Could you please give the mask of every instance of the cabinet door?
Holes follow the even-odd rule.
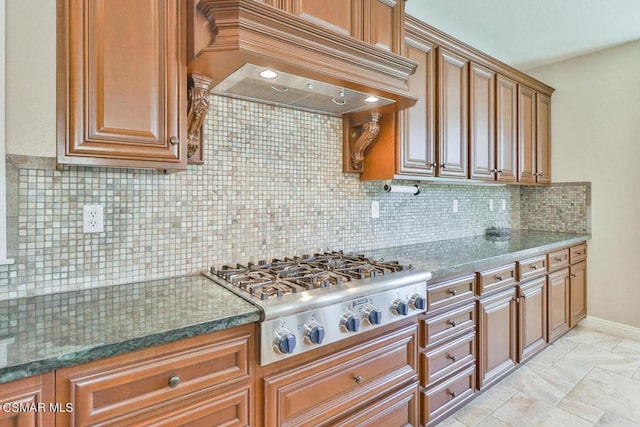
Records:
[[[536,162],[537,168],[537,173],[536,177],[538,183],[545,184],[551,182],[551,98],[545,95],[538,93],[536,97],[536,136],[537,158]]]
[[[547,276],[518,285],[518,346],[519,362],[523,362],[531,357],[547,345]]]
[[[49,405],[56,404],[54,382],[54,374],[51,373],[43,375],[35,376],[15,381],[0,385],[0,409],[9,407],[13,404],[27,405],[37,407],[40,405],[45,405],[46,411],[22,411],[0,410],[0,426],[33,427],[44,427],[53,426],[55,422],[54,414]],[[61,411],[66,409],[64,404],[60,407]]]
[[[518,181],[524,183],[536,183],[536,158],[537,154],[536,145],[536,96],[535,91],[519,84],[518,89],[518,150],[519,154]]]
[[[478,389],[482,389],[501,378],[505,374],[515,367],[517,362],[516,335],[517,334],[516,289],[514,287],[490,297],[478,299],[478,334],[479,338],[478,357]]]
[[[438,52],[438,97],[439,119],[438,123],[439,175],[443,177],[466,178],[468,169],[467,150],[468,89],[468,62],[463,58],[439,47]]]
[[[570,321],[569,326],[572,327],[576,326],[578,322],[586,317],[587,311],[586,303],[587,298],[586,279],[586,261],[583,261],[570,267]]]
[[[395,53],[401,53],[403,39],[404,37],[404,0],[364,0],[364,41],[370,44]]]
[[[551,343],[569,330],[570,314],[569,300],[570,296],[569,270],[565,268],[549,275],[548,318],[548,339]]]
[[[402,174],[413,174],[427,176],[433,176],[435,172],[435,123],[434,119],[435,83],[435,69],[434,46],[428,42],[407,36],[406,43],[406,51],[408,58],[418,63],[417,71],[409,78],[408,85],[411,94],[418,98],[416,105],[401,112],[402,121],[401,134],[399,136],[399,156],[400,162],[398,171]]]
[[[114,0],[106,1],[84,0],[61,0],[59,31],[60,45],[65,47],[58,60],[59,135],[58,158],[59,163],[178,169],[186,168],[186,34],[184,4],[178,0]]]
[[[326,0],[322,1],[312,0],[294,0],[292,1],[285,1],[285,10],[298,15],[315,23],[326,27],[334,31],[360,39],[363,37],[362,17],[363,5],[363,0]]]
[[[470,179],[493,181],[496,177],[495,156],[495,125],[494,121],[495,113],[495,73],[485,68],[471,63],[470,79],[469,108],[470,138]]]
[[[496,103],[496,158],[497,180],[501,182],[513,182],[517,181],[517,145],[518,141],[517,124],[517,86],[515,82],[505,77],[498,75],[496,85],[497,90]]]

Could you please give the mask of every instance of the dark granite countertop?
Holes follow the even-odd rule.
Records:
[[[200,275],[196,275],[78,291],[0,301],[0,383],[6,382],[49,371],[180,339],[254,322],[259,320],[259,311],[254,306]]]
[[[431,281],[446,277],[469,273],[516,260],[544,253],[550,250],[578,243],[590,239],[589,234],[578,234],[519,230],[513,231],[509,240],[497,242],[488,240],[483,236],[478,236],[423,243],[369,251],[363,251],[367,256],[384,259],[388,261],[398,261],[402,264],[411,264],[415,267],[432,272],[433,277]]]

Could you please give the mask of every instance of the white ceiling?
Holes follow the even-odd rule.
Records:
[[[516,68],[528,69],[632,41],[640,39],[640,0],[407,0],[406,5],[407,13],[484,52]]]

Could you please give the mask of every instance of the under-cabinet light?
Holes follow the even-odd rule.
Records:
[[[278,73],[274,71],[269,69],[266,69],[260,72],[260,76],[267,79],[273,79],[277,77],[278,77]]]
[[[371,103],[375,103],[379,101],[379,98],[374,96],[370,96],[365,99],[365,102]]]

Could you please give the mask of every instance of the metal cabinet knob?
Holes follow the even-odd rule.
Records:
[[[434,168],[438,166],[439,165],[435,162],[433,162],[429,165]]]
[[[455,289],[451,289],[447,291],[449,292],[448,293],[452,295],[453,296],[454,296],[458,293],[457,292]]]
[[[451,320],[447,322],[452,326],[450,327],[456,327],[457,323],[455,321]]]
[[[173,376],[169,379],[168,383],[169,387],[174,388],[178,386],[181,381],[181,380],[179,376]]]
[[[445,169],[446,168],[446,164],[443,163],[441,166],[442,169]]]
[[[562,262],[563,260],[564,259],[559,257],[554,259],[558,262]]]
[[[361,383],[363,379],[362,376],[358,375],[356,375],[355,374],[354,379],[357,384],[360,384]]]
[[[447,354],[447,358],[448,358],[453,362],[455,362],[457,359],[455,355],[453,355]]]
[[[169,140],[170,144],[175,145],[179,144],[180,141],[178,137],[174,136],[171,136]]]
[[[535,265],[531,265],[530,268],[534,270],[535,270],[539,267],[538,266],[534,264]]]
[[[452,397],[450,398],[455,398],[457,394],[455,393],[457,392],[451,391],[446,392]]]
[[[504,172],[503,171],[502,169],[498,169],[500,170],[496,170],[498,171],[496,172],[500,174]]]
[[[498,275],[497,277],[496,275],[496,279],[499,281],[502,281],[503,280],[503,276],[502,275]]]
[[[574,278],[578,276],[575,274],[570,274],[570,277],[573,278]]]

